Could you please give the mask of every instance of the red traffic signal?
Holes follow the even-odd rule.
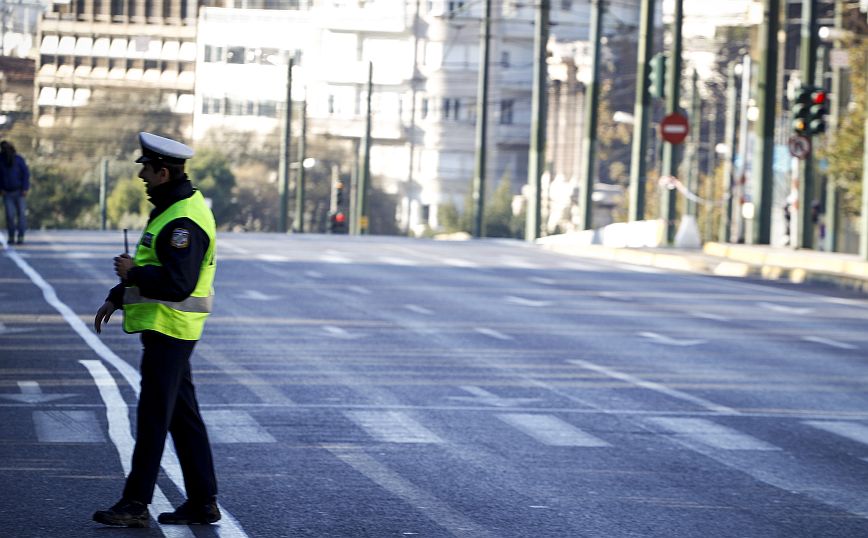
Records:
[[[339,212],[334,215],[334,219],[335,223],[339,224],[343,224],[345,222],[346,218],[344,213],[343,212]]]
[[[827,96],[825,91],[821,90],[817,90],[812,93],[811,98],[812,103],[816,105],[824,105],[826,102]]]

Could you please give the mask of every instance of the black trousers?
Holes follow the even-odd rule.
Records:
[[[167,434],[171,432],[184,479],[187,498],[195,501],[208,499],[218,493],[211,450],[205,425],[200,414],[191,375],[190,358],[196,342],[176,339],[153,331],[146,331],[141,334],[143,349],[141,364],[141,390],[138,404],[136,441],[132,461],[132,468],[125,485],[123,498],[150,504],[158,475]]]

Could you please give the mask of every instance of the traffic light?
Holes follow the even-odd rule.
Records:
[[[335,183],[335,207],[338,208],[342,205],[343,200],[344,188],[344,183],[340,180]]]
[[[344,212],[340,210],[331,213],[330,216],[329,225],[331,233],[342,233],[346,232],[346,216]]]
[[[658,53],[651,58],[648,85],[650,95],[656,98],[661,99],[665,97],[665,89],[667,57],[662,53]]]
[[[795,101],[791,109],[792,117],[792,124],[794,133],[801,136],[810,135],[809,126],[809,116],[812,103],[812,87],[801,86],[798,90],[796,96]]]
[[[817,135],[825,132],[826,128],[825,116],[827,113],[826,105],[827,97],[826,91],[819,89],[812,92],[810,96],[810,106],[808,116],[808,130],[810,135]]]

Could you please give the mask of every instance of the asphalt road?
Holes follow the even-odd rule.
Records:
[[[28,245],[0,253],[0,536],[386,537],[393,536],[548,537],[777,537],[868,536],[868,300],[863,297],[663,271],[560,255],[510,241],[440,242],[397,238],[220,234],[216,308],[193,358],[194,375],[215,453],[224,519],[218,526],[192,528],[106,529],[90,521],[92,511],[113,505],[121,491],[132,438],[138,380],[139,338],[122,333],[119,312],[99,338],[91,330],[93,314],[114,282],[111,259],[123,249],[121,232],[33,232]],[[183,501],[183,483],[170,451],[166,458],[151,514]]]

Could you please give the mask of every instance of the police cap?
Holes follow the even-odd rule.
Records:
[[[145,132],[139,132],[139,141],[141,146],[142,154],[135,162],[140,163],[159,161],[169,164],[183,164],[188,159],[192,157],[194,153],[192,149],[184,144],[171,139]]]

